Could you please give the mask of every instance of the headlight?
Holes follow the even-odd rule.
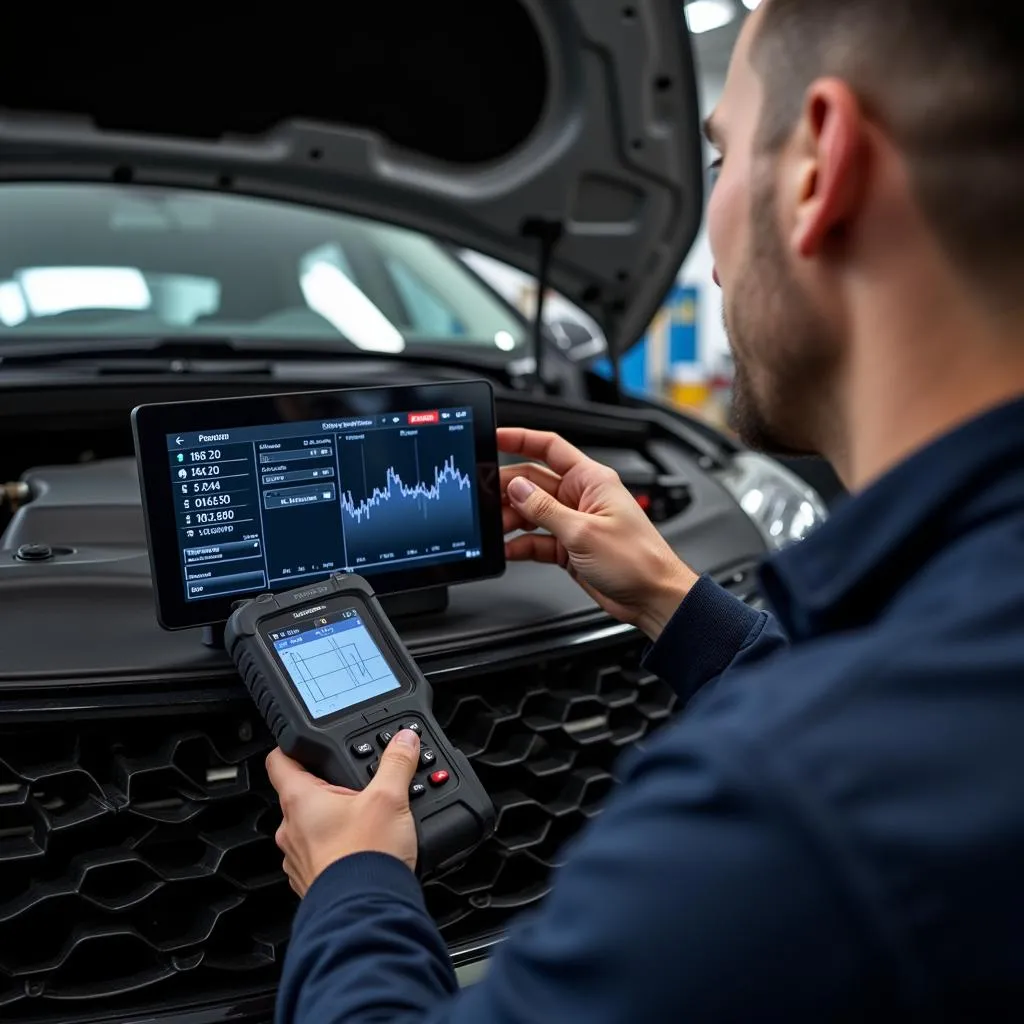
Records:
[[[750,452],[742,452],[734,458],[729,468],[718,477],[761,532],[770,548],[778,550],[804,538],[828,517],[827,509],[818,494],[802,479],[772,459]]]

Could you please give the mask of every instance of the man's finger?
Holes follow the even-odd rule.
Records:
[[[510,503],[527,521],[548,531],[560,540],[565,546],[572,548],[574,538],[585,522],[587,517],[583,514],[563,504],[550,494],[524,477],[517,477],[508,484],[507,492]]]
[[[309,772],[295,761],[283,753],[279,748],[275,748],[266,758],[266,768],[272,784],[280,797],[282,786],[292,789],[299,787],[303,788],[316,787],[344,795],[355,795],[358,791],[347,787],[333,785]]]
[[[396,734],[382,754],[379,766],[371,786],[377,789],[386,790],[397,796],[401,794],[407,801],[409,788],[418,767],[420,744],[418,735],[411,730],[403,729]]]
[[[579,463],[587,459],[586,455],[557,434],[550,432],[527,430],[520,428],[499,428],[497,432],[498,448],[502,453],[520,455],[528,459],[535,459],[544,462],[556,473],[563,476]]]
[[[500,488],[503,499],[507,497],[506,490],[509,482],[517,476],[524,476],[550,494],[555,495],[562,481],[559,475],[546,467],[535,463],[525,463],[500,467]]]
[[[300,765],[288,756],[279,748],[275,748],[268,756],[266,760],[266,768],[271,784],[281,798],[297,789],[313,784],[317,784],[317,780],[312,776]]]
[[[527,519],[511,505],[507,490],[508,483],[518,476],[524,476],[551,495],[556,495],[563,479],[546,467],[533,463],[521,463],[501,468],[501,492],[502,498],[503,532],[506,534],[521,530],[535,530],[537,525]]]
[[[506,535],[517,531],[523,531],[530,532],[538,529],[537,525],[529,521],[520,513],[510,506],[506,506],[502,510],[503,533]]]
[[[502,511],[503,534],[508,534],[518,530],[528,529],[531,525],[526,523],[522,516],[512,508],[505,506]]]
[[[530,561],[547,564],[560,564],[558,543],[554,537],[530,534],[525,534],[505,543],[506,560],[511,561]]]

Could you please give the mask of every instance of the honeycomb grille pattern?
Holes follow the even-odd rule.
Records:
[[[262,766],[270,738],[240,701],[238,712],[0,729],[0,1020],[28,1021],[72,1018],[156,1001],[177,1003],[273,986],[295,904],[272,839],[280,817]]]
[[[272,740],[239,688],[223,700],[182,714],[0,726],[0,1020],[53,1021],[237,999],[274,990],[295,906],[272,838],[280,818],[262,763]],[[427,903],[452,946],[497,932],[512,914],[542,898],[563,843],[598,812],[624,749],[643,742],[673,711],[675,696],[668,687],[639,668],[641,648],[633,636],[587,649],[435,684],[435,710],[448,736],[468,755],[497,806],[497,832],[469,861],[426,884]]]
[[[642,646],[631,645],[571,659],[563,657],[501,671],[437,690],[434,710],[444,731],[467,755],[494,802],[497,814],[496,832],[467,863],[425,883],[427,905],[451,946],[499,931],[512,914],[538,901],[547,893],[549,873],[558,864],[562,845],[599,812],[603,800],[615,781],[618,758],[626,748],[638,745],[671,716],[677,697],[668,686],[639,667]]]

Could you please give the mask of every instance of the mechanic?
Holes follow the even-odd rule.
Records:
[[[300,903],[279,995],[279,1021],[486,1024],[665,1021],[1019,1020],[1024,1013],[1024,72],[1022,6],[997,0],[765,0],[745,25],[708,135],[724,157],[707,218],[735,359],[735,420],[747,442],[772,451],[820,452],[832,461],[853,495],[817,533],[767,562],[761,580],[775,615],[754,612],[678,561],[614,476],[556,436],[502,430],[501,449],[545,462],[505,472],[507,531],[544,527],[509,539],[508,557],[559,563],[610,613],[641,628],[654,642],[646,661],[688,701],[687,711],[626,762],[605,811],[572,845],[545,901],[510,930],[481,982],[461,992],[414,875],[415,836],[406,793],[416,763],[417,737],[399,733],[370,786],[359,795],[331,790],[275,751],[267,763],[285,814],[278,841]]]

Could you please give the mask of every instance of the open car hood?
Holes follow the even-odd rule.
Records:
[[[551,244],[547,281],[599,321],[613,349],[621,352],[637,341],[670,287],[699,227],[703,198],[697,89],[682,0],[457,0],[419,5],[381,0],[332,7],[330,20],[314,12],[231,18],[212,12],[137,19],[100,9],[80,15],[21,16],[0,71],[0,180],[116,181],[224,190],[344,210],[420,230],[538,274],[545,245]]]

